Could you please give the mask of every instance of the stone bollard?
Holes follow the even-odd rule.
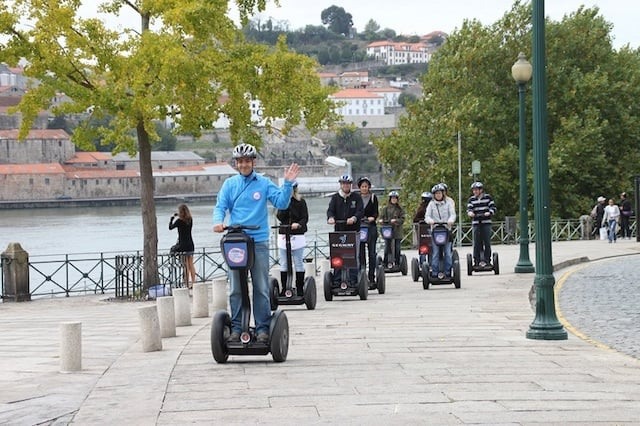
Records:
[[[60,324],[60,372],[64,373],[68,372],[79,371],[82,369],[82,351],[81,322],[64,322]]]
[[[162,351],[162,342],[160,333],[160,329],[158,313],[156,305],[151,305],[138,308],[138,313],[141,335],[142,346],[143,352]]]
[[[331,267],[330,262],[328,259],[322,259],[320,263],[321,267],[320,268],[322,276],[324,277],[325,273],[331,271]]]
[[[184,326],[191,326],[191,305],[188,288],[174,288],[173,293],[175,304],[175,321],[177,327]]]
[[[209,315],[208,291],[209,285],[203,282],[201,283],[194,283],[193,288],[193,318],[199,318],[208,317]]]
[[[212,298],[213,304],[212,308],[214,312],[220,310],[227,310],[227,303],[228,299],[227,294],[227,278],[221,278],[213,280],[212,287]]]
[[[304,263],[305,273],[305,277],[315,277],[315,272],[316,272],[315,268],[315,264],[311,262],[307,262],[309,263]]]
[[[3,290],[3,300],[6,302],[15,302],[30,301],[29,276],[29,255],[18,242],[13,242],[8,245],[6,250],[0,254],[0,259],[2,263],[2,270],[4,287]]]
[[[176,337],[175,309],[173,296],[164,296],[156,299],[156,302],[158,311],[160,330],[160,334],[162,338],[172,337]]]

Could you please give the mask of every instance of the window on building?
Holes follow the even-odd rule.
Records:
[[[33,185],[34,181],[33,183],[33,178],[30,178],[29,180],[29,184],[32,185]]]
[[[50,180],[49,178],[45,178],[44,181],[45,184],[48,185],[50,184]]]

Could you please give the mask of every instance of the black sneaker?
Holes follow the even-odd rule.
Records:
[[[264,333],[260,333],[257,335],[256,342],[262,344],[267,344],[269,340],[269,336],[268,334],[263,332]]]
[[[228,336],[227,342],[239,342],[240,340],[240,333],[238,332],[232,332],[229,337]]]

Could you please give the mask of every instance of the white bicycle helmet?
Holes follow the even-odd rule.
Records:
[[[233,152],[233,159],[246,158],[257,158],[257,151],[255,147],[250,144],[242,143],[234,147]]]
[[[340,177],[338,181],[340,183],[353,183],[353,179],[350,175],[346,174]]]

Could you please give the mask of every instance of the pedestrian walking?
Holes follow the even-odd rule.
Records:
[[[626,192],[622,192],[620,195],[621,200],[620,203],[620,211],[621,215],[620,218],[621,238],[625,239],[631,239],[630,223],[630,219],[633,214],[631,201],[629,200]]]
[[[616,242],[617,238],[616,234],[617,232],[617,225],[620,220],[620,209],[615,203],[613,199],[609,199],[608,204],[604,209],[604,214],[601,225],[604,227],[606,226],[608,230],[608,239],[609,243]]]
[[[602,220],[604,215],[604,211],[606,199],[604,196],[598,196],[596,204],[591,211],[590,215],[594,221],[595,225],[591,235],[598,239],[600,235],[600,228],[604,226],[602,224]]]

